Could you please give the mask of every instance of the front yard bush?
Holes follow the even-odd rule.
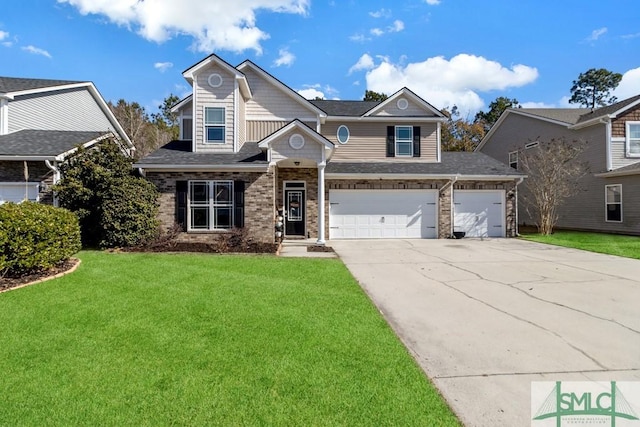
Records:
[[[77,216],[68,210],[32,202],[24,202],[20,204],[8,203],[0,205],[0,277],[9,276],[15,276],[53,267],[68,259],[80,250],[81,246],[79,222]]]

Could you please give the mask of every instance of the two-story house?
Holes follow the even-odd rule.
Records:
[[[537,141],[565,140],[569,142],[581,141],[587,144],[579,159],[589,165],[589,172],[580,182],[581,191],[566,201],[559,209],[558,228],[640,235],[640,94],[611,105],[595,109],[558,108],[548,109],[526,108],[506,110],[478,146],[477,150],[518,169],[518,155],[521,150],[535,149]],[[519,223],[532,225],[536,222],[523,208],[519,210]]]
[[[124,151],[132,151],[133,145],[98,91],[91,82],[0,77],[0,203],[7,201],[19,202],[25,199],[52,203],[51,186],[60,179],[59,164],[80,146],[89,147],[104,139],[114,136],[121,144]]]
[[[274,241],[277,235],[273,225],[283,218],[285,238],[312,238],[323,244],[325,239],[362,238],[445,238],[457,231],[465,232],[467,236],[513,236],[516,232],[516,186],[522,179],[522,174],[481,153],[441,153],[440,137],[444,114],[405,87],[382,102],[307,100],[250,60],[234,67],[214,54],[183,71],[183,75],[193,92],[172,109],[179,116],[181,139],[170,143],[135,164],[160,190],[160,220],[168,229],[178,222],[183,231],[181,238],[192,240],[207,240],[234,227],[247,227],[255,238],[264,241]]]

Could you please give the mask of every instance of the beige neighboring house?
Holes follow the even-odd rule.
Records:
[[[405,87],[382,102],[307,100],[250,60],[233,67],[216,55],[211,55],[182,72],[193,92],[172,109],[179,117],[181,139],[170,143],[135,163],[160,190],[160,220],[167,229],[178,223],[182,230],[181,239],[207,241],[235,227],[246,227],[257,240],[272,242],[276,239],[278,218],[282,215],[284,239],[311,238],[322,244],[327,239],[414,238],[446,238],[458,231],[470,236],[510,237],[516,234],[516,188],[523,174],[482,153],[441,153],[441,127],[446,118],[441,112]]]
[[[559,212],[558,228],[640,235],[640,94],[608,106],[592,110],[571,108],[535,109],[529,108],[507,109],[475,150],[518,169],[518,151],[535,148],[536,142],[563,138],[568,141],[587,141],[586,149],[580,157],[589,164],[589,173],[581,181],[582,192],[567,200]],[[519,211],[519,223],[533,225],[534,221],[522,207]]]
[[[28,200],[53,203],[51,188],[60,178],[59,165],[80,146],[89,147],[106,138],[114,136],[126,152],[133,150],[133,145],[93,83],[87,82],[4,77],[0,77],[0,204],[8,201],[17,202]]]

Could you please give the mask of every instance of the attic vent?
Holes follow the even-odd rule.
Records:
[[[525,146],[525,149],[530,149],[538,146],[539,144],[540,143],[536,141],[536,142],[527,143]]]
[[[289,139],[289,144],[292,148],[297,150],[302,148],[304,146],[305,142],[304,138],[302,135],[298,134],[293,134]]]
[[[409,104],[408,101],[404,98],[400,98],[402,99],[398,99],[397,104],[396,102],[397,107],[401,110],[405,110],[407,109]]]
[[[215,73],[211,73],[213,74],[209,75],[208,80],[207,79],[209,86],[210,86],[214,88],[220,87],[222,85],[223,81],[222,77],[219,74]]]

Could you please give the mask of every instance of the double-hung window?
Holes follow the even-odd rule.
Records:
[[[640,157],[640,122],[627,121],[626,124],[626,146],[627,156],[632,157]]]
[[[518,151],[511,151],[513,152],[509,152],[509,166],[512,168],[517,170],[518,168]]]
[[[205,143],[225,143],[225,107],[205,107]]]
[[[605,201],[606,221],[611,222],[622,222],[622,184],[616,184],[614,185],[605,185]]]
[[[395,152],[396,156],[413,156],[413,126],[395,126]]]
[[[233,181],[189,181],[189,198],[188,196],[190,217],[189,224],[189,230],[200,230],[207,231],[231,229],[233,225]]]

